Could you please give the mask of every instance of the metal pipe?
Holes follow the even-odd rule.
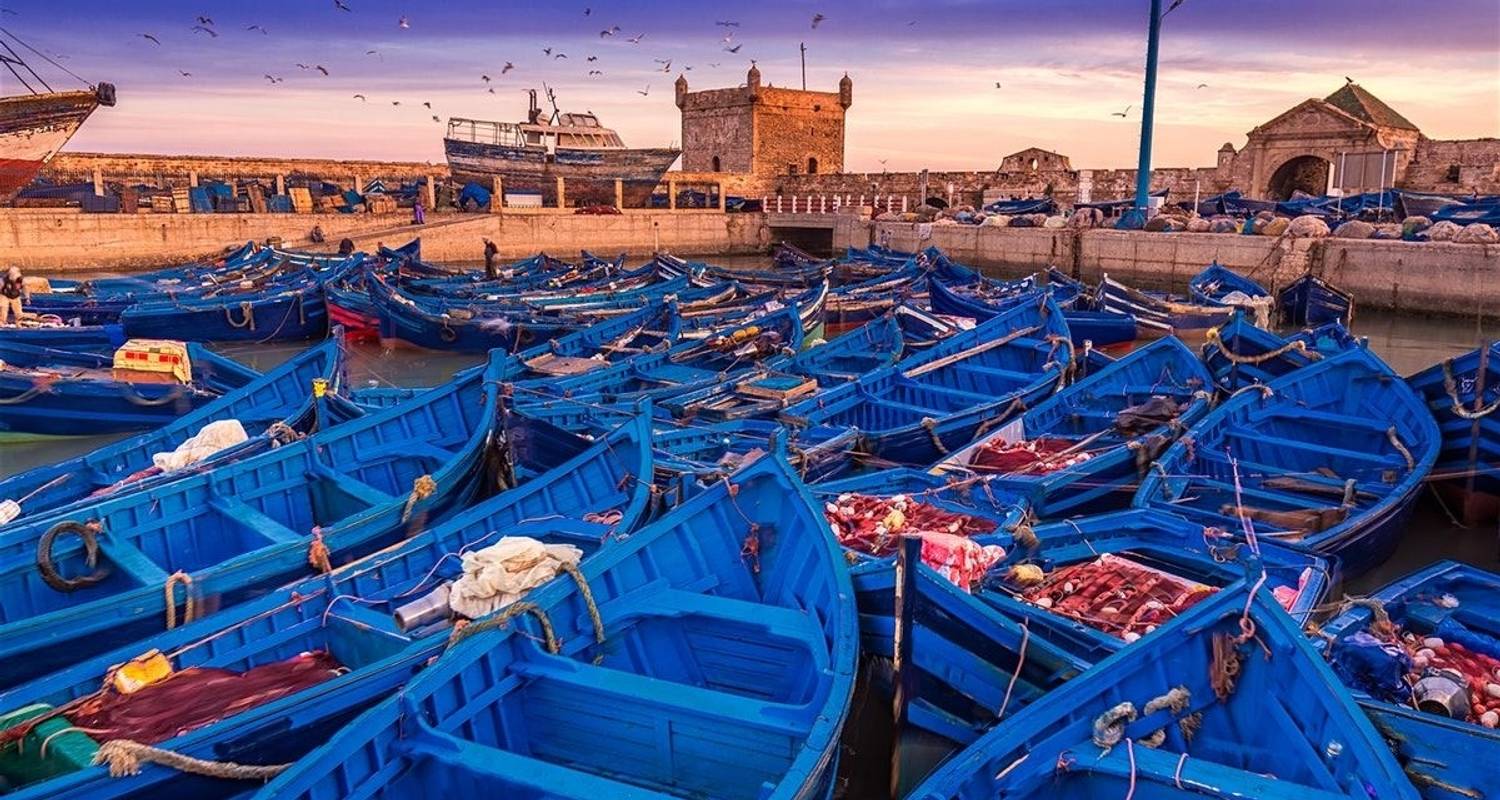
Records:
[[[1161,19],[1161,0],[1151,0],[1145,79],[1135,205],[1143,214],[1148,207],[1156,82]]]
[[[922,537],[910,536],[902,539],[895,566],[895,597],[892,675],[893,697],[893,739],[890,781],[891,797],[895,800],[900,797],[901,740],[908,716],[908,706],[917,689],[917,671],[911,661],[913,654],[913,634],[918,572],[921,562]]]

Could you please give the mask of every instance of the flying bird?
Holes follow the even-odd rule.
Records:
[[[552,56],[552,47],[547,47],[542,50],[545,55]]]
[[[440,118],[436,115],[432,115],[432,117],[431,118],[433,122],[441,122]]]
[[[367,100],[366,96],[362,94],[354,94],[353,97],[354,99],[358,99],[362,102],[366,102]]]
[[[821,13],[815,13],[811,20],[811,27],[815,29],[824,21],[826,20],[826,16]]]
[[[400,101],[391,101],[392,106],[400,106]]]
[[[993,86],[997,89],[1001,89],[1002,87],[1002,83],[997,81]]]
[[[336,9],[346,12],[352,12],[352,9],[341,0],[333,0],[333,3]]]
[[[491,94],[495,94],[495,92],[494,88],[490,88],[486,91]]]
[[[715,69],[719,68],[722,62],[710,62],[708,66]]]
[[[917,24],[917,20],[910,20],[905,24],[909,27],[915,26]]]
[[[1130,111],[1133,106],[1127,106],[1123,112],[1111,112],[1111,115],[1123,118],[1127,117]]]
[[[1199,83],[1196,88],[1198,89],[1202,89],[1209,88],[1208,84],[1204,83]]]
[[[179,69],[178,71],[181,76],[186,77],[191,77],[192,73]]]
[[[598,57],[594,55],[591,55],[586,58],[586,62],[596,62],[598,59]]]
[[[591,15],[592,9],[588,7],[586,7],[583,12],[583,15],[586,17]]]
[[[201,25],[213,26],[214,22],[210,17],[200,15],[196,17],[196,21]]]
[[[501,71],[502,75],[507,73],[515,68],[512,62],[507,61],[503,66]]]
[[[273,84],[284,81],[284,78],[277,77],[270,74],[264,74],[263,77]]]
[[[430,101],[424,101],[422,105],[428,109],[430,110],[432,107]]]
[[[558,53],[553,55],[553,59],[564,59],[568,58],[567,54],[563,53]]]
[[[661,71],[665,73],[670,73],[672,65],[672,62],[669,58],[662,67]]]
[[[1344,78],[1346,82],[1346,84],[1352,84],[1355,82],[1352,78],[1348,76],[1344,76]]]
[[[140,33],[136,35],[148,40],[155,44],[160,47],[161,43],[155,36],[147,33]]]
[[[486,83],[490,83],[492,79],[487,75],[481,75],[481,80]]]
[[[192,31],[205,33],[209,35],[213,38],[217,38],[220,35],[212,29],[201,25],[196,25],[192,27]]]
[[[604,38],[611,37],[620,32],[620,26],[613,26],[610,28],[604,29],[599,32],[599,37]]]
[[[717,21],[714,23],[718,26],[726,27],[739,27],[740,23],[737,21],[727,21]]]
[[[268,35],[268,31],[262,26],[257,24],[253,24],[246,27],[246,31],[259,31],[263,35]]]
[[[330,71],[322,65],[316,65],[314,68],[324,76],[328,76]]]
[[[599,76],[604,74],[601,70],[594,69],[596,70],[590,70],[588,73],[589,76]]]
[[[312,69],[311,65],[304,64],[299,62],[295,64],[299,69],[304,70]]]
[[[646,33],[641,33],[634,37],[629,37],[625,40],[632,44],[639,44],[641,40],[645,37]]]
[[[637,93],[643,96],[649,96],[650,86],[648,83],[644,90],[637,90]]]
[[[742,44],[737,44],[732,47],[727,47],[723,48],[725,52],[728,52],[733,54],[737,54],[743,46]]]
[[[410,29],[410,24],[408,18],[405,16],[401,16],[398,21],[398,27],[402,29]]]

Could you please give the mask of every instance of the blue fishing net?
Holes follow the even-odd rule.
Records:
[[[1456,621],[1450,616],[1443,619],[1434,631],[1434,635],[1450,643],[1456,643],[1468,650],[1495,658],[1500,658],[1500,638],[1473,630]]]
[[[1347,687],[1387,702],[1404,703],[1410,700],[1410,690],[1403,676],[1412,669],[1412,661],[1403,648],[1396,644],[1384,642],[1361,630],[1335,642],[1330,655],[1330,663],[1335,673]]]

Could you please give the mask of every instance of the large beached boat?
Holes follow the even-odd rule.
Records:
[[[561,113],[555,110],[549,119],[544,119],[533,90],[527,122],[518,124],[450,117],[444,141],[445,154],[455,180],[480,183],[488,189],[499,176],[504,193],[540,193],[545,206],[557,203],[557,177],[565,180],[564,195],[568,205],[615,204],[615,180],[622,180],[625,206],[646,206],[662,175],[681,154],[677,148],[627,148],[614,130],[602,126],[592,113]]]
[[[19,191],[30,183],[41,169],[64,145],[99,105],[114,106],[116,88],[110,83],[101,83],[84,90],[54,92],[5,42],[0,42],[0,64],[5,66],[21,86],[28,90],[26,94],[0,97],[0,204],[8,203]],[[43,92],[34,90],[33,83],[48,91]]]

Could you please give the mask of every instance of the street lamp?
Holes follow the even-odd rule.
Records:
[[[1141,133],[1134,208],[1126,222],[1127,227],[1144,226],[1150,193],[1151,148],[1152,143],[1157,66],[1159,49],[1160,28],[1163,15],[1161,0],[1151,0],[1141,128]],[[1174,0],[1168,12],[1177,8],[1185,0]]]

